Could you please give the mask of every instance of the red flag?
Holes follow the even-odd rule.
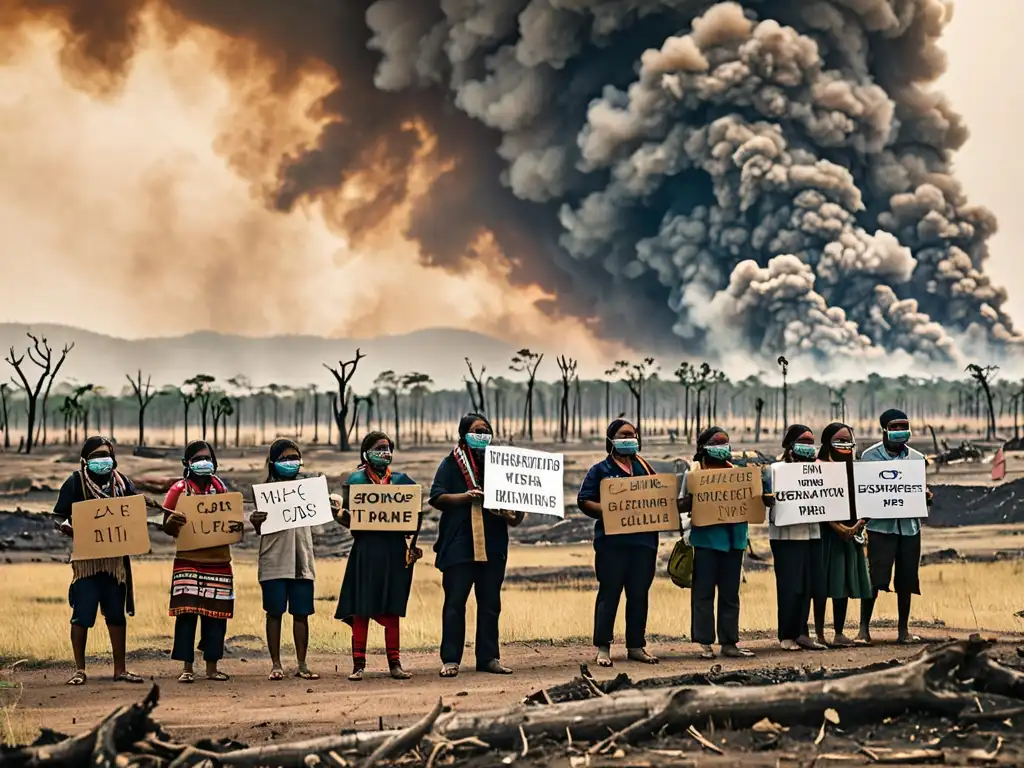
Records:
[[[1006,462],[1003,447],[1000,447],[994,457],[992,466],[991,477],[993,481],[999,481],[1005,478],[1006,472]]]

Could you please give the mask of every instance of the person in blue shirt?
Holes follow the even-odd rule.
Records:
[[[909,621],[912,595],[920,593],[919,568],[921,552],[921,527],[919,519],[876,519],[867,521],[868,541],[868,564],[873,596],[862,601],[859,640],[866,643],[871,641],[870,624],[878,591],[890,591],[890,584],[896,588],[898,612],[898,642],[902,644],[916,642],[921,639],[909,633]],[[924,455],[908,446],[912,433],[907,415],[899,409],[889,409],[880,416],[882,440],[864,451],[860,461],[924,460]],[[926,488],[926,501],[931,505],[932,495]]]
[[[614,625],[621,595],[626,594],[626,637],[627,657],[631,660],[655,665],[660,660],[646,652],[646,633],[649,591],[655,577],[659,536],[657,532],[607,535],[603,524],[600,486],[603,479],[657,474],[639,454],[642,443],[634,425],[623,419],[615,419],[608,427],[606,433],[607,458],[590,468],[582,483],[577,499],[580,510],[595,521],[595,571],[599,586],[596,599],[593,642],[597,650],[596,663],[603,667],[612,667],[610,649],[613,639]]]
[[[470,592],[476,594],[477,620],[475,650],[477,671],[495,674],[512,674],[512,670],[501,664],[499,645],[500,594],[505,574],[509,541],[509,527],[522,523],[523,514],[484,508],[485,454],[493,435],[492,426],[482,414],[469,413],[460,420],[458,443],[437,469],[430,492],[429,504],[441,512],[437,540],[434,546],[435,566],[441,571],[444,600],[442,612],[441,677],[448,678],[458,676],[464,648],[466,625],[465,611]]]
[[[691,603],[691,623],[692,641],[701,645],[701,659],[715,659],[713,645],[717,636],[723,657],[739,658],[755,656],[751,650],[738,648],[740,603],[739,592],[744,554],[748,541],[748,523],[729,523],[691,528],[690,543],[694,549],[694,558]],[[732,467],[729,435],[719,427],[713,425],[698,435],[694,459],[700,469],[720,469]],[[688,513],[692,511],[692,496],[684,493],[680,510]],[[716,592],[718,613],[716,625],[715,607]],[[682,487],[685,489],[685,474]]]

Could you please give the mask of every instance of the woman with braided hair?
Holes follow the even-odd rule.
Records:
[[[500,663],[499,620],[501,609],[501,589],[504,580],[509,541],[509,527],[520,525],[524,514],[483,508],[486,450],[493,436],[492,426],[483,415],[471,413],[464,416],[459,423],[459,441],[439,465],[430,492],[430,505],[441,511],[437,540],[434,546],[436,567],[441,571],[444,600],[442,615],[441,677],[452,678],[458,675],[463,654],[466,628],[466,607],[471,590],[476,595],[477,619],[475,650],[477,671],[495,674],[512,674],[512,670]]]
[[[86,651],[88,632],[94,625],[98,610],[102,613],[110,636],[115,681],[140,684],[144,679],[126,670],[126,615],[134,617],[134,600],[130,559],[126,557],[71,561],[73,577],[69,592],[69,603],[72,611],[70,636],[76,668],[75,674],[67,681],[68,685],[78,686],[86,683]],[[80,468],[63,483],[53,510],[56,527],[66,536],[73,538],[72,507],[76,503],[92,499],[133,496],[139,494],[129,478],[118,472],[114,446],[106,437],[92,436],[85,441],[80,454]]]
[[[364,677],[368,628],[371,619],[384,627],[387,658],[391,677],[400,680],[410,679],[411,675],[402,668],[400,657],[400,619],[405,616],[411,586],[414,564],[422,556],[422,552],[406,542],[406,533],[399,531],[352,531],[353,543],[348,559],[335,617],[352,627],[353,671],[348,680],[359,681]],[[375,431],[367,434],[360,445],[361,464],[349,477],[343,491],[342,508],[336,518],[341,525],[349,528],[352,519],[348,510],[351,486],[372,484],[385,485],[415,485],[409,475],[391,470],[395,444],[386,433]]]
[[[223,657],[228,619],[233,617],[234,594],[230,544],[183,552],[177,555],[173,561],[169,615],[175,618],[174,640],[171,658],[182,662],[183,668],[178,681],[186,685],[195,682],[194,667],[197,627],[200,634],[198,648],[203,652],[207,681],[228,682],[229,676],[218,670],[218,663]],[[202,440],[195,440],[186,445],[182,458],[183,478],[170,487],[164,502],[165,513],[164,530],[176,539],[186,521],[185,514],[175,511],[181,496],[221,494],[228,490],[216,473],[218,465],[213,446]]]

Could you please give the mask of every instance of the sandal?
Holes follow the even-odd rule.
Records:
[[[184,684],[192,684],[195,680],[195,676],[193,672],[183,671],[179,677],[177,682]]]
[[[87,676],[85,670],[78,670],[66,683],[66,685],[73,686],[80,686],[86,684],[87,680]]]
[[[363,680],[365,669],[364,667],[356,667],[353,671],[348,677],[349,681],[357,682]]]
[[[141,676],[132,673],[128,671],[125,671],[120,674],[114,676],[113,681],[116,682],[123,682],[135,684],[141,684],[145,682]]]
[[[627,650],[627,658],[630,660],[647,664],[659,664],[660,660],[656,657],[647,653],[646,648],[632,648]]]
[[[459,675],[460,668],[458,664],[450,663],[443,664],[443,666],[439,674],[440,677],[445,678],[453,678]]]
[[[296,672],[295,677],[297,678],[309,681],[315,680],[319,680],[320,678],[319,674],[313,672],[308,669],[300,669]]]
[[[750,658],[755,656],[754,652],[744,648],[740,648],[735,645],[727,645],[722,647],[722,655],[727,658]]]
[[[268,681],[282,681],[284,678],[284,673],[282,669],[278,668],[273,668],[271,672],[268,677]]]
[[[400,662],[397,662],[390,665],[390,675],[393,679],[400,680],[406,680],[411,678],[412,674],[407,671],[402,667]]]
[[[915,644],[923,642],[922,641],[921,637],[914,635],[909,635],[902,638],[897,638],[897,644],[902,645],[908,645]]]
[[[509,675],[513,674],[513,670],[501,664],[499,659],[493,659],[488,662],[477,665],[477,671],[486,673],[504,675]]]
[[[712,660],[716,658],[716,655],[712,646],[708,645],[702,645],[700,655],[699,653],[699,658],[703,660]]]
[[[217,682],[225,682],[231,679],[228,675],[220,671],[216,671],[213,675],[207,675],[206,678],[207,680]]]
[[[613,667],[613,662],[610,656],[610,649],[606,647],[599,647],[597,653],[595,661],[599,667],[609,668]]]

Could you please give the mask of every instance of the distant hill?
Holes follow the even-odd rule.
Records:
[[[359,347],[367,357],[361,363],[354,383],[357,388],[366,387],[381,371],[391,369],[401,373],[416,371],[430,375],[439,387],[460,387],[466,370],[464,358],[468,356],[476,365],[486,365],[489,373],[506,376],[514,346],[479,333],[453,329],[430,329],[408,334],[369,339],[331,339],[309,336],[287,336],[255,338],[203,332],[177,337],[130,340],[115,338],[67,326],[39,324],[31,325],[0,323],[0,349],[5,357],[12,345],[19,356],[26,348],[28,330],[47,337],[58,351],[65,342],[76,344],[58,379],[72,378],[118,391],[127,384],[123,374],[142,370],[144,377],[151,374],[155,385],[176,384],[201,371],[222,380],[244,373],[257,385],[273,383],[296,387],[310,384],[333,385],[334,379],[322,364],[337,365],[338,359],[349,359]],[[0,366],[9,371],[10,367],[0,360]],[[554,379],[553,363],[548,378]]]

